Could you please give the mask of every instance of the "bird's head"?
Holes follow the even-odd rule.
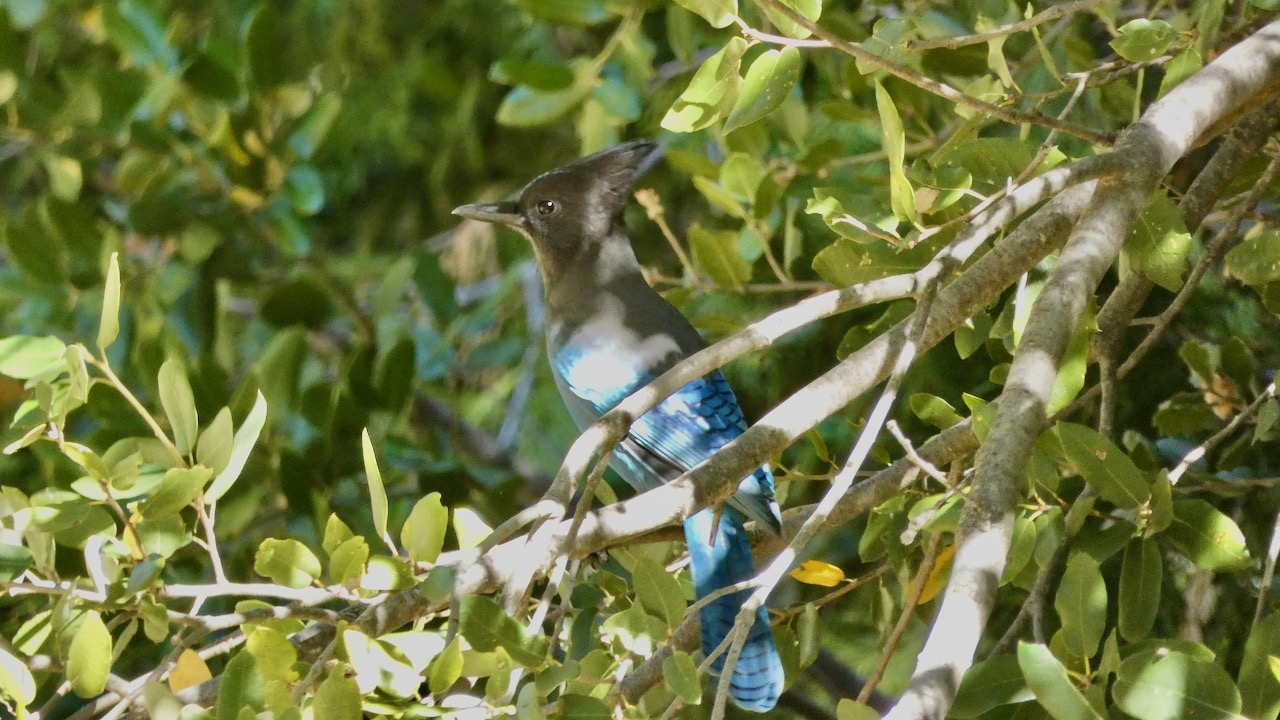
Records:
[[[526,185],[515,200],[464,205],[453,210],[453,214],[465,218],[506,225],[515,228],[531,240],[541,260],[574,255],[585,246],[604,241],[619,223],[630,186],[658,147],[652,140],[636,140],[601,151],[539,176]]]

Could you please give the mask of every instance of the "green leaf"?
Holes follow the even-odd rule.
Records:
[[[308,587],[321,573],[321,565],[315,555],[302,543],[291,538],[284,539],[268,538],[261,543],[255,556],[254,571],[280,585],[292,588]]]
[[[1163,572],[1163,559],[1154,541],[1138,539],[1130,542],[1126,547],[1123,559],[1119,589],[1118,604],[1119,608],[1118,627],[1121,634],[1126,640],[1137,641],[1145,638],[1152,628],[1161,597],[1161,583]]]
[[[1158,19],[1152,20],[1141,18],[1130,21],[1121,27],[1117,36],[1110,41],[1110,46],[1123,58],[1131,62],[1140,62],[1154,59],[1167,51],[1177,36],[1177,32],[1168,22]]]
[[[219,682],[216,709],[216,720],[241,720],[241,711],[247,708],[257,711],[264,707],[265,680],[252,654],[243,650],[229,660]]]
[[[260,671],[267,681],[291,682],[298,678],[292,667],[297,661],[297,652],[284,633],[274,627],[264,624],[257,625],[248,633],[245,649],[254,656]]]
[[[276,334],[258,358],[255,367],[261,392],[265,395],[270,406],[284,410],[293,407],[298,391],[303,366],[307,353],[306,331],[300,327],[291,327]]]
[[[391,643],[379,639],[371,638],[354,629],[346,629],[341,634],[341,640],[348,660],[355,672],[355,681],[363,695],[379,688],[398,697],[408,697],[416,692],[422,681],[422,667],[416,667],[406,653]]]
[[[149,8],[127,0],[122,0],[114,4],[106,3],[102,9],[102,21],[108,37],[139,65],[159,65],[166,67],[171,64],[176,55],[167,45],[164,28]]]
[[[240,475],[265,423],[267,406],[264,396],[259,391],[252,409],[234,436],[230,457],[225,468],[218,474],[205,493],[205,502],[208,506],[220,499]]]
[[[507,57],[495,62],[490,68],[488,77],[493,82],[508,85],[526,85],[539,90],[558,90],[569,86],[574,80],[573,70],[570,66],[561,62],[550,62],[538,59]]]
[[[367,571],[367,565],[370,555],[370,549],[364,538],[360,536],[351,537],[340,543],[330,551],[329,575],[334,582],[345,587],[355,587],[359,586]]]
[[[664,684],[687,704],[694,705],[700,704],[702,694],[697,669],[697,665],[689,654],[683,651],[675,651],[662,662]]]
[[[692,181],[695,187],[707,200],[712,206],[731,216],[744,219],[747,217],[747,210],[735,196],[721,185],[708,178],[700,176],[694,176]],[[723,231],[731,234],[731,231]]]
[[[1271,230],[1248,237],[1225,254],[1227,274],[1250,286],[1262,286],[1280,279],[1280,230]]]
[[[67,652],[66,677],[74,692],[82,698],[91,698],[103,692],[112,662],[112,638],[110,634],[97,611],[86,611]]]
[[[723,188],[735,197],[738,201],[750,204],[754,202],[757,190],[761,183],[767,175],[767,171],[758,159],[746,153],[735,152],[726,158],[720,169],[720,183]]]
[[[892,99],[878,79],[875,83],[876,98],[881,130],[883,147],[888,157],[890,180],[890,196],[892,209],[896,217],[902,221],[918,221],[919,215],[915,205],[914,189],[905,172],[905,132],[899,115]]]
[[[368,482],[370,497],[370,505],[375,531],[379,538],[385,539],[389,544],[390,538],[387,532],[388,508],[388,500],[374,450],[368,432],[368,428],[363,428],[362,433],[361,444],[364,467]]]
[[[1131,655],[1122,662],[1112,692],[1117,707],[1138,720],[1172,720],[1181,718],[1242,720],[1240,693],[1227,673],[1215,663],[1175,651],[1167,651],[1163,655],[1156,653],[1139,653]]]
[[[120,283],[118,253],[113,252],[109,260],[107,277],[105,282],[97,343],[99,350],[105,350],[114,342],[119,333]]]
[[[896,236],[897,220],[891,211],[884,208],[882,203],[863,192],[849,188],[831,186],[815,188],[811,199],[806,204],[804,213],[820,216],[829,228],[841,236],[862,245],[876,246],[884,244],[884,240],[873,233],[873,228],[883,234]],[[877,276],[881,277],[894,273],[890,271]],[[816,259],[813,267],[818,268]]]
[[[935,166],[955,166],[969,172],[977,189],[989,191],[1003,188],[1010,179],[1019,176],[1033,161],[1040,147],[1038,143],[1007,137],[992,137],[988,138],[976,138],[941,149],[934,160]],[[1045,169],[1051,162],[1047,160],[1037,169]]]
[[[41,205],[28,204],[8,228],[0,223],[0,237],[4,242],[8,260],[21,270],[23,274],[36,283],[51,285],[59,285],[67,281],[69,261],[66,245],[60,233],[51,230],[42,215]]]
[[[262,318],[272,325],[283,328],[293,325],[302,325],[310,329],[319,329],[333,313],[332,289],[313,273],[304,270],[292,273],[289,278],[272,289],[263,302],[260,310]]]
[[[634,606],[610,616],[601,624],[601,633],[607,639],[612,637],[614,641],[630,652],[640,656],[649,656],[668,633],[667,626],[663,621],[647,613],[639,606]]]
[[[1105,716],[1092,706],[1071,680],[1065,668],[1045,645],[1019,642],[1017,653],[1018,663],[1029,687],[1044,710],[1055,720],[1105,720]]]
[[[316,214],[324,207],[325,199],[325,188],[319,172],[312,165],[299,165],[290,169],[285,177],[285,190],[295,212],[301,217],[309,217]]]
[[[317,99],[302,117],[288,137],[288,145],[302,161],[311,159],[327,135],[341,108],[341,96],[335,92],[323,95]]]
[[[760,120],[780,106],[799,78],[801,62],[800,52],[794,47],[787,47],[781,50],[767,50],[753,61],[742,83],[738,97],[725,121],[723,132],[727,133]]]
[[[322,544],[324,552],[332,554],[337,547],[354,536],[353,530],[335,514],[330,515],[326,523]]]
[[[49,336],[41,337],[17,335],[0,339],[0,374],[22,380],[30,379],[44,374],[55,368],[65,367],[64,359],[66,348],[65,344],[57,338]]]
[[[35,680],[26,662],[13,655],[4,648],[0,646],[0,697],[11,698],[17,701],[20,708],[32,704],[36,694],[36,685]]]
[[[566,694],[560,699],[561,705],[560,712],[556,714],[556,717],[568,720],[609,720],[613,717],[609,705],[602,700],[589,696],[573,694]]]
[[[0,542],[0,582],[11,582],[14,578],[19,576],[31,566],[33,559],[31,551],[25,546]]]
[[[676,0],[677,4],[701,16],[714,28],[724,28],[733,22],[738,13],[738,5],[737,0]]]
[[[198,433],[198,418],[193,394],[184,365],[180,361],[170,358],[162,364],[158,374],[159,393],[162,406],[170,422],[175,444],[179,453],[185,456],[190,454],[195,444]]]
[[[509,616],[489,596],[469,595],[460,599],[460,631],[474,649],[484,652],[488,652],[500,647],[507,651],[513,660],[524,667],[535,667],[543,662],[547,650],[545,639],[539,635],[531,633],[522,625]]]
[[[746,40],[736,36],[729,40],[722,49],[703,62],[680,97],[675,101],[662,120],[661,125],[664,129],[674,132],[692,132],[710,126],[732,107],[732,103],[736,102],[742,81],[739,72],[741,59],[747,47]]]
[[[751,266],[740,254],[737,243],[737,233],[730,231],[712,231],[695,224],[688,231],[694,265],[705,272],[718,284],[726,288],[739,289],[751,278]]]
[[[1047,414],[1052,415],[1069,405],[1078,395],[1085,383],[1091,340],[1097,331],[1096,316],[1096,307],[1090,302],[1073,332],[1059,367],[1046,409]]]
[[[448,690],[461,676],[463,661],[460,637],[455,636],[440,654],[435,657],[431,664],[428,679],[429,688],[432,694],[441,694]]]
[[[248,16],[244,41],[247,64],[251,81],[259,90],[264,90],[280,84],[285,80],[284,66],[281,61],[280,42],[282,32],[279,14],[274,5],[264,4],[252,9]]]
[[[560,24],[589,26],[603,22],[610,16],[608,3],[603,0],[514,0],[518,6],[533,15],[553,23]]]
[[[997,706],[1024,702],[1033,699],[1034,695],[1023,676],[1017,655],[1005,654],[975,663],[965,674],[948,716],[962,720],[979,717]]]
[[[941,430],[960,422],[963,418],[951,405],[941,398],[927,393],[915,393],[910,396],[909,403],[912,412],[921,420]]]
[[[686,606],[684,595],[676,578],[658,563],[648,558],[640,557],[631,569],[636,595],[642,606],[653,615],[665,621],[669,629],[673,630],[679,626],[685,614]]]
[[[1071,555],[1053,604],[1061,619],[1063,639],[1067,650],[1073,655],[1081,657],[1092,657],[1096,652],[1105,629],[1107,604],[1107,590],[1096,561],[1086,553],[1076,552]]]
[[[881,716],[876,710],[867,705],[850,698],[841,698],[837,704],[836,711],[836,720],[878,720]]]
[[[311,709],[315,717],[327,720],[360,720],[364,717],[362,709],[362,696],[354,680],[346,676],[344,666],[340,664],[334,668],[317,688],[311,704]]]
[[[125,592],[126,596],[134,596],[152,587],[161,577],[167,563],[163,557],[156,555],[149,555],[139,562],[130,573]]]
[[[232,418],[229,408],[223,407],[201,434],[196,449],[196,458],[199,463],[216,473],[222,472],[229,464],[232,452],[234,439]]]
[[[1052,431],[1060,443],[1066,458],[1074,468],[1100,496],[1119,507],[1131,509],[1139,506],[1150,497],[1146,478],[1124,451],[1100,433],[1082,425],[1059,422]]]
[[[1124,245],[1122,257],[1132,270],[1144,275],[1153,282],[1171,291],[1175,292],[1181,288],[1191,246],[1191,237],[1184,224],[1181,213],[1176,205],[1164,191],[1159,191],[1137,220],[1132,233]]]
[[[579,58],[573,62],[574,82],[566,88],[558,90],[542,90],[522,85],[511,90],[504,98],[497,111],[495,118],[499,124],[510,127],[532,127],[550,124],[567,114],[590,95],[597,81],[596,71],[589,60]]]
[[[1251,561],[1244,537],[1236,523],[1204,500],[1196,499],[1174,500],[1173,507],[1174,520],[1164,534],[1176,548],[1201,569],[1212,571],[1234,571],[1247,569]]]
[[[1238,683],[1242,697],[1241,714],[1256,720],[1274,720],[1280,713],[1280,680],[1272,670],[1271,661],[1280,656],[1280,614],[1271,613],[1254,627],[1246,642],[1240,668]]]
[[[1184,80],[1198,72],[1203,68],[1203,60],[1197,48],[1192,47],[1186,49],[1174,56],[1172,60],[1164,66],[1164,72],[1159,91],[1159,96],[1162,97]]]
[[[65,202],[74,202],[78,199],[82,185],[82,171],[81,164],[73,158],[59,155],[51,155],[43,158],[43,164],[49,180],[50,190],[53,196]]]
[[[140,504],[138,511],[144,518],[157,519],[175,515],[192,503],[212,476],[212,471],[204,466],[192,468],[172,468],[167,471],[156,488],[147,499]]]
[[[448,527],[448,509],[442,505],[440,492],[433,492],[417,501],[401,529],[401,542],[412,560],[416,562],[434,563],[440,554]]]
[[[401,333],[377,359],[374,370],[374,386],[384,407],[397,411],[402,408],[412,392],[415,375],[415,345],[408,333]]]
[[[780,34],[799,39],[807,38],[811,35],[810,31],[795,22],[766,2],[757,5],[768,19],[777,29]],[[816,23],[821,15],[822,7],[822,0],[779,0],[781,4],[789,8],[809,20]]]

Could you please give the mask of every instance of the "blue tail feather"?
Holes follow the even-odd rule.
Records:
[[[688,518],[684,525],[696,595],[701,598],[719,589],[751,578],[754,574],[754,564],[741,513],[731,507],[725,507],[717,525],[713,510],[704,510]],[[767,611],[761,607],[749,632],[730,681],[730,697],[742,708],[759,712],[773,708],[782,690],[784,674],[769,624]],[[731,631],[737,614],[750,592],[745,590],[723,596],[705,606],[700,613],[701,641],[704,654],[711,654]],[[711,665],[718,674],[722,670],[726,655],[722,653]]]

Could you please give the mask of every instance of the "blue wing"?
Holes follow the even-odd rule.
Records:
[[[675,478],[712,455],[747,429],[743,414],[723,374],[718,370],[691,382],[637,420],[616,450],[614,468],[640,492]],[[686,519],[684,526],[695,590],[699,597],[749,579],[754,575],[754,563],[744,527],[744,514],[779,531],[780,523],[770,470],[765,464],[745,479],[717,522],[714,511],[708,508]],[[636,389],[652,381],[654,375],[630,366],[616,354],[578,352],[562,349],[552,355],[553,375],[569,410],[579,427],[585,427]],[[783,688],[784,672],[770,629],[767,610],[759,608],[730,680],[730,695],[741,707],[761,713],[773,709]],[[700,613],[701,641],[703,652],[710,656],[728,635],[748,592],[741,591],[720,597],[704,606]],[[722,653],[713,663],[713,670],[720,673],[726,658]]]
[[[616,467],[626,480],[640,491],[649,490],[680,475],[709,457],[744,432],[747,426],[738,402],[722,373],[716,371],[690,382],[637,420],[621,446]],[[552,360],[553,373],[567,406],[578,425],[584,428],[632,392],[653,380],[656,376],[627,366],[623,360],[597,353],[577,353],[564,348]],[[766,464],[744,479],[730,502],[749,517],[775,530],[781,530],[771,471]]]

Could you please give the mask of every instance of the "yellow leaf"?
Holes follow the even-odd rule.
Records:
[[[948,545],[939,551],[937,558],[926,582],[919,599],[918,604],[922,605],[932,600],[945,586],[948,579],[955,550],[955,545]]]
[[[831,564],[815,560],[807,560],[798,567],[790,572],[791,577],[802,583],[826,587],[834,587],[845,579],[845,575],[841,569]]]
[[[1280,659],[1273,655],[1268,655],[1268,667],[1274,678],[1278,681],[1280,681]]]
[[[205,663],[193,649],[187,648],[179,655],[175,667],[170,673],[168,679],[170,690],[176,693],[184,689],[212,679],[211,672]]]

